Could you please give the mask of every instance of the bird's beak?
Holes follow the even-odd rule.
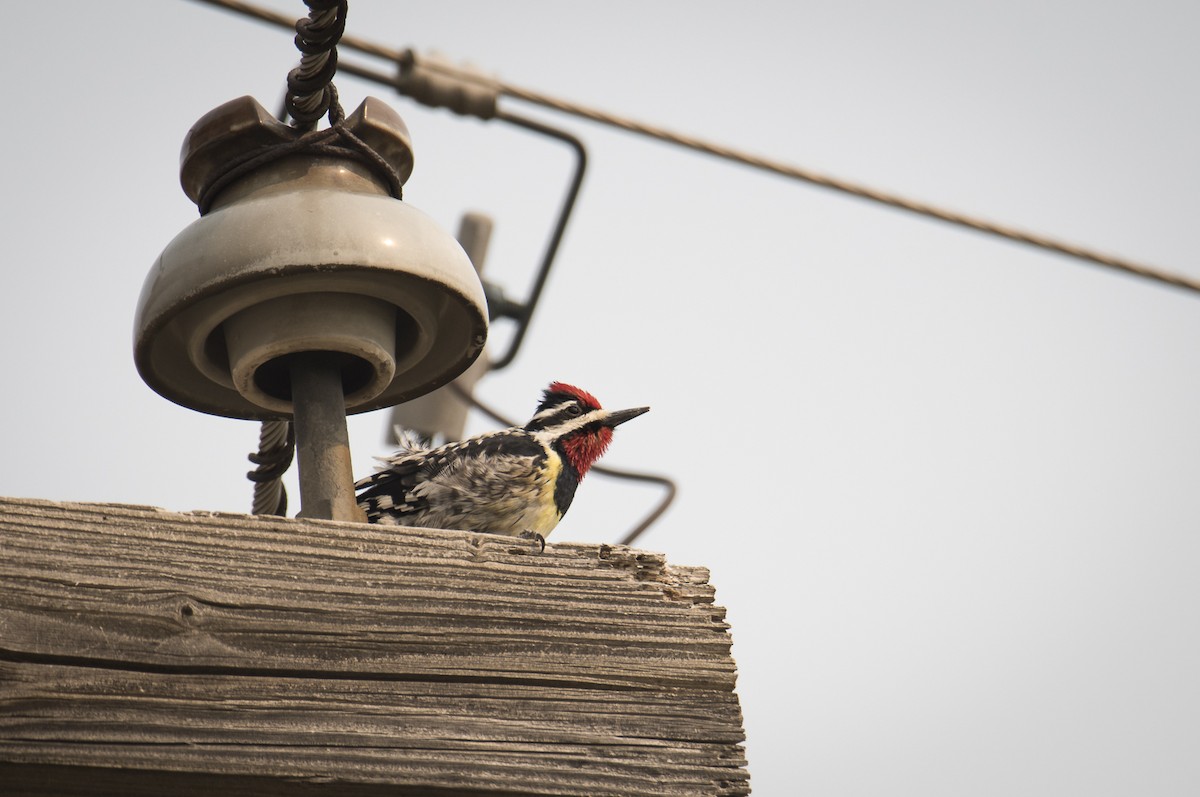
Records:
[[[602,423],[610,428],[615,427],[625,422],[643,414],[649,411],[650,407],[640,407],[635,408],[609,412]]]

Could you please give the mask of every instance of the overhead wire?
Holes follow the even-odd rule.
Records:
[[[460,67],[441,59],[425,59],[413,51],[390,48],[358,37],[343,35],[340,45],[357,52],[396,63],[402,69],[422,68],[467,83],[482,84],[504,96],[693,150],[708,155],[811,184],[943,222],[1052,252],[1187,291],[1200,293],[1200,281],[1135,260],[1102,252],[1095,249],[974,216],[754,154],[597,109],[503,81],[475,70]],[[268,22],[290,28],[295,23],[285,15],[238,0],[198,0]],[[404,91],[395,79],[343,64],[342,71],[383,82]]]

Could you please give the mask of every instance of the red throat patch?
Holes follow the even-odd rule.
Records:
[[[604,453],[611,442],[613,434],[612,428],[600,427],[594,431],[568,438],[562,441],[562,447],[568,461],[581,478],[587,473],[590,468]]]

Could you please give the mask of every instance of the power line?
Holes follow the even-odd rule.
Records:
[[[495,92],[503,96],[537,105],[713,156],[951,224],[1067,256],[1177,288],[1200,293],[1200,281],[1136,261],[976,217],[760,156],[558,98],[502,81],[491,76],[438,59],[419,57],[413,50],[397,50],[344,34],[340,46],[399,64],[401,71],[425,70],[462,85]],[[287,28],[293,28],[296,21],[286,15],[236,0],[198,0]],[[404,93],[405,81],[343,63],[342,71],[389,85]]]

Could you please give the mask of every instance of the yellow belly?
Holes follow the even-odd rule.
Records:
[[[562,469],[562,463],[560,457],[553,453],[547,459],[545,476],[541,480],[541,491],[535,504],[536,509],[528,515],[529,529],[544,536],[548,535],[557,525],[561,518],[554,499],[555,486]]]

